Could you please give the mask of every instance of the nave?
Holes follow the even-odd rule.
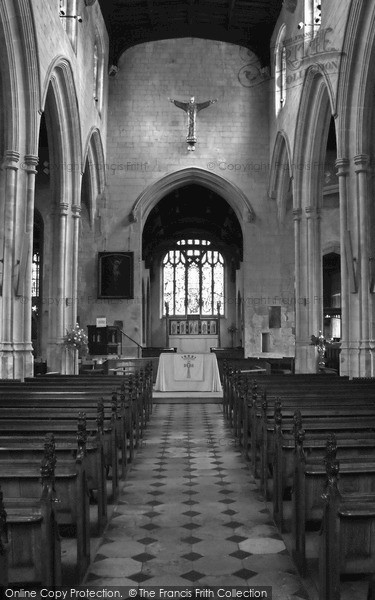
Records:
[[[228,425],[224,422],[221,404],[156,404],[141,447],[125,482],[118,503],[84,582],[96,586],[129,586],[133,587],[178,586],[186,587],[229,586],[245,587],[272,586],[274,600],[304,599],[313,598],[299,576],[281,537]]]

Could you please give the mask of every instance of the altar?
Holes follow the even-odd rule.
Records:
[[[160,358],[155,387],[155,391],[173,391],[196,392],[221,392],[222,389],[216,355],[213,353],[161,353]]]
[[[178,353],[194,352],[203,353],[209,353],[211,348],[218,346],[218,336],[204,335],[175,336],[169,335],[169,346],[176,348]]]

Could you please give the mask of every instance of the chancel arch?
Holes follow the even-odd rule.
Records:
[[[251,222],[256,218],[254,210],[248,198],[238,186],[224,178],[212,172],[196,167],[188,167],[167,175],[163,178],[149,186],[137,199],[129,216],[130,221],[135,221],[141,215],[144,221],[152,209],[164,195],[184,185],[191,183],[201,184],[216,193],[222,196],[230,205],[236,214],[240,223],[243,220]]]
[[[197,334],[209,327],[205,321],[220,318],[221,345],[230,345],[230,334],[228,330],[232,326],[237,330],[237,319],[240,312],[236,309],[237,295],[237,288],[240,283],[237,274],[243,259],[243,239],[241,225],[234,211],[226,200],[205,186],[195,183],[190,183],[173,190],[164,196],[150,211],[143,227],[142,248],[145,271],[149,273],[150,285],[151,324],[151,345],[157,348],[166,344],[166,319],[170,316],[176,319],[176,330],[168,333],[179,335],[177,320],[195,318],[197,321]],[[216,325],[212,325],[215,335],[219,333]]]

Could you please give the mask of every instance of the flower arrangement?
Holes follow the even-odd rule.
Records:
[[[82,356],[88,353],[88,338],[86,334],[83,329],[79,327],[78,322],[71,330],[67,332],[63,340],[64,347],[73,349],[79,351]]]

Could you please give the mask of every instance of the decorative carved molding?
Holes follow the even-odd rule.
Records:
[[[58,206],[58,214],[61,216],[67,216],[68,214],[69,204],[67,203],[59,203]]]
[[[354,157],[353,161],[354,159],[355,171],[356,173],[365,172],[369,171],[368,170],[370,165],[369,164],[370,160],[368,155],[366,154],[360,154],[355,156]]]
[[[32,174],[36,175],[37,171],[36,167],[37,167],[39,161],[39,157],[35,155],[25,155],[24,160],[24,164],[23,162],[22,167],[28,174]]]
[[[338,158],[335,162],[335,166],[337,170],[337,175],[338,177],[347,176],[349,173],[349,167],[350,163],[349,159],[345,158]]]
[[[72,217],[78,219],[80,218],[81,214],[81,206],[77,205],[72,205],[71,209],[72,211]]]
[[[19,169],[20,165],[19,166],[20,153],[16,151],[11,150],[7,150],[4,154],[4,158],[2,166],[3,169],[6,169],[16,171]]]
[[[305,211],[307,219],[314,218],[320,218],[320,210],[318,207],[314,206],[307,206],[306,208],[305,206]]]

